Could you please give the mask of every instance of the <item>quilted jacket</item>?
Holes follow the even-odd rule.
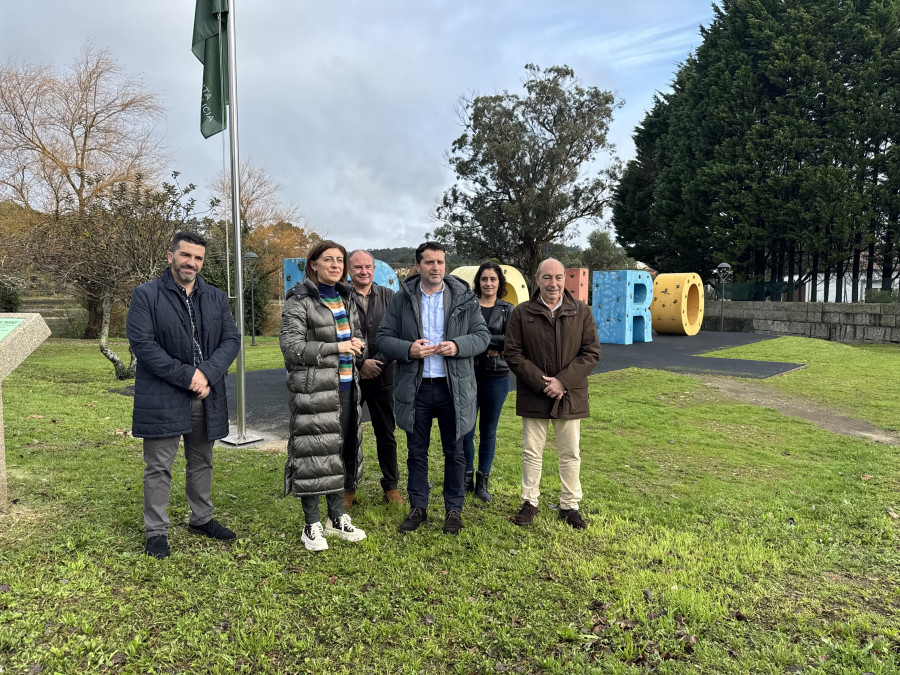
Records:
[[[322,301],[317,285],[307,278],[289,290],[283,310],[280,344],[287,372],[286,381],[289,392],[290,436],[284,475],[284,495],[292,494],[296,497],[320,495],[343,491],[345,487],[344,473],[355,478],[351,481],[354,488],[361,478],[363,466],[358,365],[365,354],[356,358],[353,371],[353,396],[357,454],[352,466],[344,466],[340,421],[338,341],[333,312]],[[336,287],[347,311],[353,336],[362,339],[359,319],[355,303],[350,301],[349,286],[338,281]]]

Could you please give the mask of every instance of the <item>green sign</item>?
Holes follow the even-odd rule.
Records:
[[[0,341],[7,337],[16,327],[24,321],[24,319],[16,319],[0,318]]]

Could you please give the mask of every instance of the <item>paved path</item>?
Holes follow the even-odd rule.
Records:
[[[744,345],[768,339],[773,337],[759,334],[702,332],[692,337],[655,334],[652,342],[627,345],[603,344],[600,363],[593,373],[608,372],[632,367],[663,370],[687,374],[725,376],[762,379],[800,368],[800,364],[735,359],[707,358],[697,354]],[[248,372],[245,376],[246,426],[268,438],[286,438],[289,423],[288,396],[283,369]],[[233,425],[236,415],[235,376],[228,375],[229,413]],[[364,407],[363,419],[368,421],[368,412]]]

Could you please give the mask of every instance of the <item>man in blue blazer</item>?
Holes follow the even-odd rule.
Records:
[[[213,519],[213,506],[210,502],[213,442],[228,435],[228,413],[224,378],[240,347],[240,337],[225,294],[199,277],[205,256],[206,240],[194,233],[183,232],[175,235],[167,255],[170,267],[156,280],[139,286],[133,293],[127,317],[127,336],[137,361],[132,431],[134,437],[143,438],[145,468],[143,481],[144,495],[143,511],[146,536],[145,553],[161,560],[169,555],[168,538],[169,520],[166,512],[171,486],[171,468],[183,436],[186,461],[186,497],[191,512],[188,531],[221,540],[233,540],[236,534]]]

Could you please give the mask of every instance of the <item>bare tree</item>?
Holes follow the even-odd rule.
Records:
[[[279,197],[280,187],[273,177],[262,167],[255,166],[249,161],[245,161],[240,168],[240,215],[244,231],[249,232],[260,226],[276,224],[280,222],[290,223],[295,222],[301,218],[299,210],[296,206],[283,203]],[[219,200],[225,209],[224,220],[231,220],[231,201],[232,189],[230,172],[222,171],[209,183],[209,189]]]
[[[72,64],[61,73],[46,65],[8,63],[0,69],[0,199],[7,199],[34,214],[43,214],[42,226],[34,229],[34,241],[42,253],[57,251],[60,256],[44,255],[47,262],[64,261],[63,268],[52,270],[57,276],[74,273],[86,269],[66,258],[72,243],[66,238],[72,232],[60,222],[76,213],[80,218],[93,200],[117,183],[132,180],[140,174],[150,183],[160,174],[165,152],[157,128],[163,109],[155,94],[145,89],[139,80],[125,75],[120,65],[110,53],[87,44]],[[85,337],[98,337],[102,312],[100,302],[101,292],[92,292],[84,296],[89,316]],[[83,278],[79,284],[85,289],[88,280]]]
[[[66,71],[59,73],[45,65],[7,63],[0,71],[0,185],[8,198],[30,208],[52,214],[68,210],[69,201],[80,212],[96,194],[119,182],[131,180],[140,172],[148,181],[158,176],[164,154],[157,128],[163,109],[155,94],[145,89],[139,80],[124,75],[121,67],[110,53],[87,44]],[[87,180],[93,176],[101,180]]]

